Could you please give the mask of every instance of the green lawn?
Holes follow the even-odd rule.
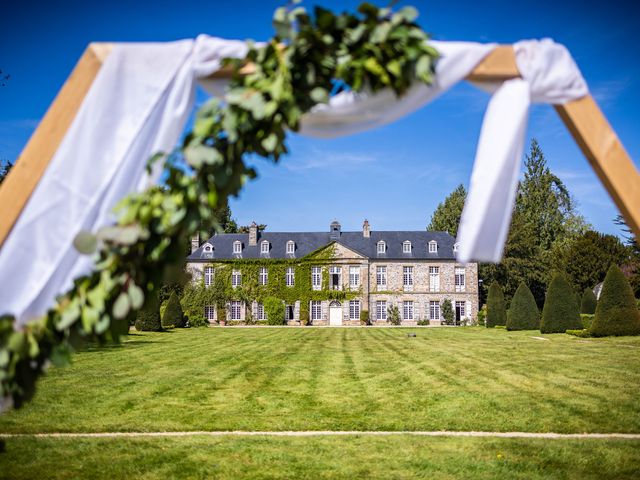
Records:
[[[290,328],[275,329],[213,328],[129,335],[123,345],[78,353],[71,367],[52,370],[40,383],[35,399],[23,409],[0,416],[0,433],[219,430],[271,431],[276,430],[462,430],[550,432],[640,432],[640,338],[582,339],[570,336],[471,328],[444,329],[358,328]],[[181,472],[196,477],[281,476],[367,476],[403,477],[438,475],[501,477],[504,470],[523,477],[544,477],[557,471],[559,477],[585,478],[590,471],[617,478],[637,471],[640,464],[640,442],[613,440],[533,440],[397,437],[281,438],[264,437],[105,439],[7,439],[7,453],[0,456],[0,472],[11,472],[9,478],[26,478],[46,471],[70,455],[78,460],[66,466],[59,478],[76,478],[81,468],[96,469],[112,457],[122,476],[136,475],[136,468],[143,468],[151,478],[165,478]]]

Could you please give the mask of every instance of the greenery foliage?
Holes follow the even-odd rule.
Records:
[[[570,285],[563,274],[557,272],[553,277],[549,285],[547,292],[541,320],[540,329],[541,333],[563,333],[567,330],[577,330],[582,329],[582,324],[577,306],[574,297],[574,293]]]
[[[487,314],[485,320],[485,326],[489,328],[497,326],[502,326],[506,325],[506,310],[503,292],[501,287],[497,282],[493,282],[490,287],[489,290],[487,302]]]
[[[367,310],[361,310],[360,313],[360,324],[363,325],[370,325],[369,311]]]
[[[400,325],[401,323],[401,319],[399,311],[399,308],[395,305],[389,305],[387,309],[387,319],[390,324],[395,325]]]
[[[535,302],[535,299],[526,284],[521,283],[512,299],[507,315],[506,329],[511,331],[516,330],[538,330],[540,327],[540,313]]]
[[[160,318],[159,311],[155,309],[143,309],[138,311],[136,317],[135,326],[136,330],[141,331],[148,331],[153,332],[162,330],[161,320]]]
[[[164,328],[171,327],[175,327],[179,328],[184,327],[184,316],[180,301],[176,292],[173,292],[170,296],[161,318],[162,320],[162,325]]]
[[[437,206],[431,217],[427,230],[436,231],[445,231],[455,238],[456,238],[459,225],[467,193],[464,186],[461,183],[455,190],[446,197],[444,201]]]
[[[606,275],[599,300],[597,305],[593,322],[589,330],[593,336],[628,335],[640,335],[640,313],[637,309],[631,286],[620,269],[616,265],[612,265]]]
[[[580,314],[582,325],[584,329],[588,329],[590,328],[592,323],[595,316],[595,314]]]
[[[445,299],[442,303],[441,308],[441,314],[445,324],[448,325],[454,325],[455,321],[455,315],[453,310],[452,303],[449,299]]]
[[[597,303],[597,299],[592,289],[588,287],[584,289],[582,296],[580,306],[580,314],[594,314],[596,309]]]
[[[267,317],[267,321],[269,325],[283,325],[285,321],[285,305],[283,301],[277,298],[273,297],[267,297],[264,301],[264,310]]]
[[[478,311],[477,317],[477,321],[479,326],[485,326],[485,321],[487,313],[487,305],[483,304],[481,308]]]

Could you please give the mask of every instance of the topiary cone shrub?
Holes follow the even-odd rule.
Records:
[[[179,328],[184,326],[184,314],[177,295],[175,291],[170,294],[170,296],[162,316],[162,327],[166,328],[171,327],[175,327]]]
[[[540,314],[536,304],[534,296],[526,284],[522,281],[515,293],[508,311],[507,318],[506,328],[511,331],[516,330],[538,330],[540,327]]]
[[[285,305],[283,301],[275,297],[267,297],[264,301],[264,311],[267,317],[267,323],[270,325],[283,325],[285,321]]]
[[[135,323],[135,327],[137,331],[161,331],[162,329],[160,318],[159,311],[155,309],[149,310],[143,310],[138,311]]]
[[[594,336],[627,335],[640,335],[640,313],[636,307],[635,299],[630,284],[622,272],[616,265],[612,265],[609,269],[605,278],[600,297],[595,312],[595,316],[589,332]]]
[[[506,325],[506,311],[503,291],[498,283],[494,281],[489,288],[487,300],[487,314],[485,320],[485,327],[490,328],[494,327],[497,325]]]
[[[596,309],[597,303],[597,299],[592,289],[586,287],[581,298],[580,313],[583,314],[594,314]]]
[[[558,273],[553,276],[548,288],[545,299],[540,327],[541,333],[563,333],[567,330],[581,330],[583,327],[575,300],[575,295],[570,285],[562,274]]]

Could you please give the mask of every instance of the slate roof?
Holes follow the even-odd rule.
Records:
[[[334,241],[370,259],[412,259],[455,260],[453,248],[455,239],[446,232],[430,231],[371,231],[369,239],[364,237],[362,231],[352,232],[340,232],[339,236],[329,232],[259,232],[257,245],[249,247],[249,234],[216,234],[186,258],[188,262],[205,262],[213,260],[228,260],[236,258],[252,259],[263,258],[281,259],[294,258],[301,258],[329,244]],[[233,254],[233,245],[235,241],[242,241],[242,257]],[[269,254],[260,254],[260,243],[266,239],[270,244]],[[286,245],[289,240],[295,241],[295,255],[286,254]],[[381,240],[386,241],[386,253],[377,254],[377,243]],[[428,243],[433,240],[438,243],[437,253],[428,253]],[[402,253],[403,242],[409,240],[412,245],[412,253]],[[207,243],[213,245],[213,252],[207,254],[202,250]]]

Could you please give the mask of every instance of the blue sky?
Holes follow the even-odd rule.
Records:
[[[232,201],[232,211],[240,224],[266,223],[269,230],[324,230],[335,217],[347,231],[359,229],[367,217],[375,230],[424,230],[435,207],[458,183],[468,184],[483,113],[489,97],[464,82],[424,109],[389,126],[358,135],[329,141],[291,136],[291,154],[276,167],[258,160],[259,179],[246,186],[240,198]],[[12,76],[5,87],[0,87],[0,158],[14,161],[87,44],[92,41],[167,41],[194,37],[200,33],[229,38],[265,40],[272,35],[270,20],[274,9],[285,2],[263,1],[170,2],[158,1],[153,3],[132,1],[84,2],[12,2],[1,7],[0,32],[0,68]],[[635,47],[640,10],[639,2],[623,1],[594,2],[584,1],[416,1],[400,1],[398,5],[415,5],[421,12],[419,23],[437,39],[509,43],[522,39],[549,37],[566,45],[573,54],[594,95],[638,167],[640,158],[640,64]],[[620,233],[612,221],[618,211],[551,107],[534,106],[527,135],[538,139],[552,168],[569,187],[586,219],[602,232]],[[361,2],[326,0],[302,3],[309,7],[317,3],[335,10],[354,9]]]

